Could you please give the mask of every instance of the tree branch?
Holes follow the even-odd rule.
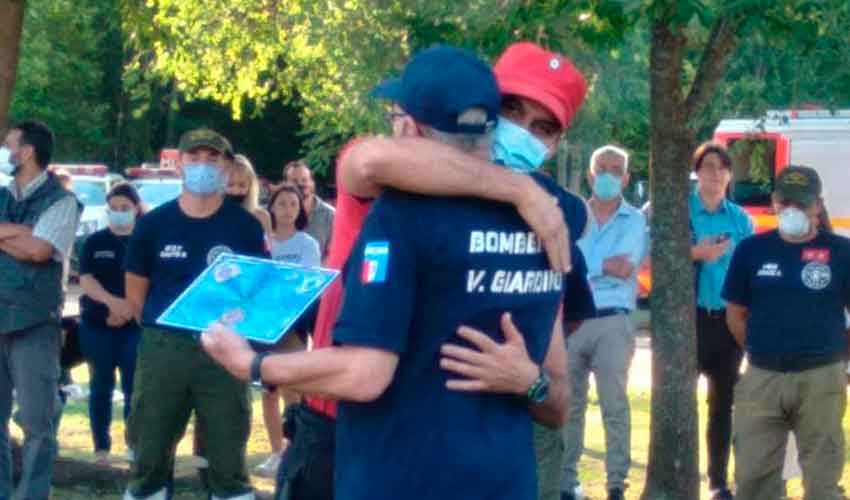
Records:
[[[685,103],[686,116],[691,117],[700,112],[714,94],[715,89],[725,74],[728,60],[737,47],[738,41],[736,31],[740,26],[740,21],[737,16],[721,15],[715,22],[702,56],[696,75]]]

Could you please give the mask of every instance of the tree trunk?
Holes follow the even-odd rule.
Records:
[[[0,134],[4,135],[8,124],[8,115],[15,83],[19,58],[20,46],[26,4],[26,0],[0,0]]]
[[[650,128],[651,132],[650,189],[653,211],[651,232],[652,242],[652,273],[653,287],[651,301],[652,324],[653,378],[649,459],[646,482],[642,500],[695,500],[699,498],[698,426],[696,391],[695,292],[693,266],[690,259],[690,236],[688,206],[689,149],[695,141],[687,123],[681,81],[686,42],[683,28],[672,28],[662,20],[653,24],[650,60],[651,96]]]

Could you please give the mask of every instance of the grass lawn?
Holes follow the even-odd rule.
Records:
[[[592,499],[605,499],[604,436],[600,412],[595,394],[591,392],[589,409],[587,417],[586,452],[580,464],[580,475],[585,495]],[[648,390],[632,390],[630,394],[632,417],[632,454],[633,462],[628,481],[633,486],[626,492],[626,498],[639,499],[645,477],[649,436],[649,419],[650,395]],[[60,452],[62,456],[85,460],[93,460],[92,447],[87,414],[87,402],[69,404],[65,411],[60,430]],[[254,393],[253,426],[248,448],[248,463],[252,467],[263,461],[270,450],[263,426],[259,393]],[[79,500],[95,498],[120,500],[121,496],[119,491],[94,491],[84,485],[72,488],[55,489],[53,498],[61,500]],[[123,454],[125,450],[123,439],[124,426],[120,418],[122,407],[119,402],[115,406],[112,432],[114,453]],[[178,449],[177,474],[193,474],[194,471],[181,462],[192,453],[191,425]],[[273,481],[253,476],[252,481],[259,490],[269,492],[273,491]],[[200,492],[179,491],[175,498],[189,500],[199,500],[207,498]],[[792,498],[802,498],[802,489],[799,479],[789,483],[789,492]],[[74,371],[74,380],[79,383],[87,382],[88,374],[84,367]],[[850,470],[846,466],[842,484],[846,490],[850,492]],[[701,433],[704,432],[705,407],[701,404],[700,409]],[[707,487],[704,474],[702,480],[702,498],[707,498]],[[850,429],[850,417],[845,416],[845,433]],[[704,450],[700,451],[703,474],[705,462]],[[20,431],[12,425],[12,434],[20,438]]]

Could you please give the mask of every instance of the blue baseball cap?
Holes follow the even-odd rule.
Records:
[[[470,51],[443,45],[424,50],[410,60],[400,77],[386,80],[372,91],[371,96],[394,101],[417,122],[443,132],[453,134],[484,134],[493,129],[497,121],[500,110],[501,98],[495,77],[490,67]]]

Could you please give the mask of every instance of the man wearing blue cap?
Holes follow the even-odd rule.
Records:
[[[529,406],[550,404],[555,414],[567,404],[562,379],[550,381],[540,366],[563,370],[565,355],[562,334],[552,334],[563,288],[562,274],[550,268],[540,241],[511,206],[467,198],[429,198],[387,190],[373,205],[346,266],[344,306],[333,334],[336,346],[303,353],[256,356],[241,338],[217,325],[201,336],[206,350],[236,376],[340,399],[336,440],[335,498],[339,499],[454,498],[534,498],[537,483]],[[448,46],[426,50],[411,61],[402,80],[380,87],[380,94],[395,98],[411,119],[418,133],[485,159],[489,157],[493,129],[499,112],[500,97],[492,71],[472,54]],[[448,390],[452,383],[439,362],[444,342],[464,343],[457,333],[461,325],[469,325],[492,343],[512,320],[523,333],[512,331],[535,364],[522,396]]]

